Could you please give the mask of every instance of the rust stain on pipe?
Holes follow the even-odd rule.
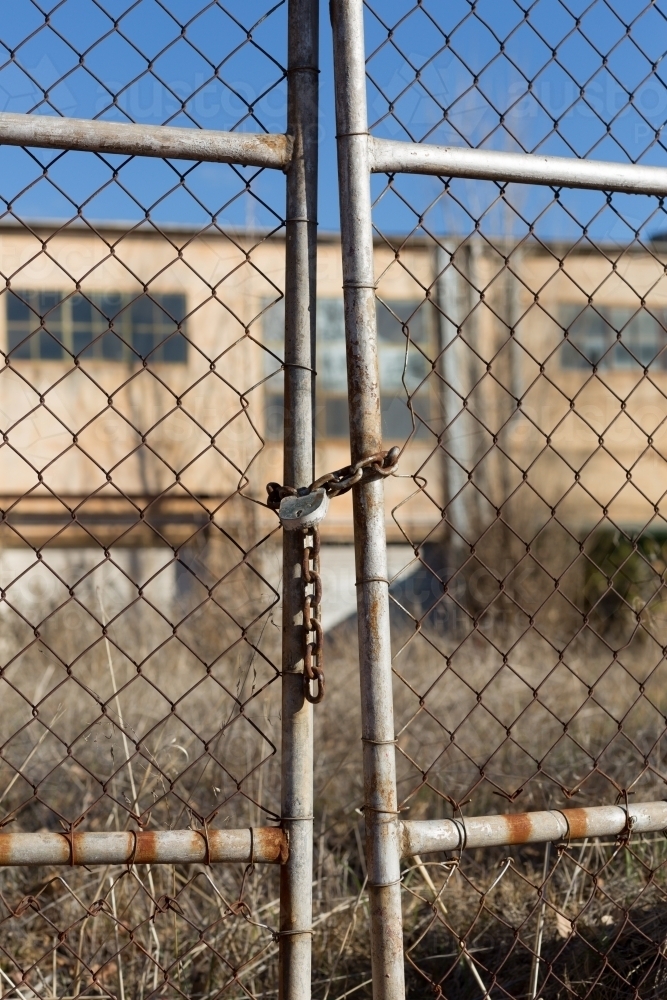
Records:
[[[135,834],[136,839],[135,844],[130,846],[131,854],[127,856],[129,862],[132,854],[134,855],[134,862],[138,864],[155,862],[159,849],[159,835],[154,831],[140,831]]]
[[[70,864],[73,865],[81,864],[81,850],[83,846],[81,839],[84,835],[76,832],[63,835],[70,852]]]
[[[6,866],[11,864],[13,839],[14,835],[10,833],[0,835],[0,866]]]
[[[623,806],[615,805],[467,818],[460,820],[404,821],[400,824],[403,841],[403,856],[471,848],[582,840],[588,837],[607,835],[616,836],[627,830],[636,833],[658,832],[667,828],[667,801],[631,804],[628,811]]]
[[[574,809],[567,809],[561,811],[566,820],[568,826],[569,836],[572,839],[585,839],[588,833],[589,817],[588,810],[583,808],[576,808]]]
[[[288,836],[282,829],[275,827],[254,829],[209,830],[208,835],[196,830],[150,831],[48,833],[0,833],[0,866],[130,864],[247,863],[251,862],[284,864],[289,858]]]
[[[288,834],[280,828],[275,828],[262,828],[255,830],[254,839],[254,854],[269,862],[285,864],[289,856]]]
[[[533,829],[532,816],[528,813],[520,813],[516,814],[508,814],[503,817],[507,830],[507,839],[506,843],[510,845],[527,843],[530,840]]]

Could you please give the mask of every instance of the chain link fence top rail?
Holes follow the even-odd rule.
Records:
[[[384,313],[392,316],[401,359],[381,362],[381,380],[402,379],[413,422],[403,442],[399,476],[387,484],[389,540],[409,545],[413,552],[391,584],[399,809],[410,820],[660,799],[665,789],[665,580],[667,534],[664,516],[667,317],[663,202],[660,198],[390,173],[372,180],[380,340]],[[666,4],[500,0],[379,4],[364,4],[370,134],[383,138],[656,165],[667,163],[662,127],[667,96],[662,59],[667,28]],[[591,838],[573,846],[469,849],[440,862],[411,858],[402,877],[409,990],[449,997],[658,997],[664,990],[665,849],[663,836],[629,837]]]
[[[276,517],[265,508],[265,482],[281,474],[282,446],[265,440],[264,383],[282,385],[282,336],[266,350],[259,330],[283,290],[285,185],[282,174],[233,165],[3,146],[0,150],[0,266],[3,282],[0,309],[3,342],[0,554],[1,688],[0,807],[5,830],[63,832],[74,852],[73,832],[199,830],[209,859],[208,827],[261,827],[279,820],[280,655],[278,605],[280,557]],[[0,973],[3,997],[249,995],[261,989],[277,952],[277,875],[248,866],[138,866],[90,868],[5,868],[0,875]],[[285,132],[287,3],[68,0],[40,4],[30,1],[5,9],[0,36],[0,95],[3,111],[143,124],[261,132]]]

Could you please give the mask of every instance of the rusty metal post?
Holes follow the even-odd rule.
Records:
[[[405,996],[401,908],[400,855],[397,807],[389,613],[383,482],[376,481],[355,486],[353,500],[356,567],[365,799],[366,855],[371,913],[371,945],[374,1000],[401,1000]],[[382,442],[371,209],[362,0],[333,0],[331,7],[333,30],[341,229],[351,451],[352,463],[381,451]]]
[[[287,176],[285,310],[285,347],[284,484],[296,487],[307,486],[314,478],[314,419],[317,171],[318,167],[318,71],[319,21],[318,0],[290,0],[288,18],[288,134],[294,139],[293,156]],[[310,1000],[311,978],[313,806],[313,760],[312,705],[305,700],[303,683],[304,649],[301,572],[303,540],[300,532],[283,532],[282,826],[289,838],[289,859],[281,870],[280,957],[280,1000]]]

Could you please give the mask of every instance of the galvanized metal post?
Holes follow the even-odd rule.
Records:
[[[376,481],[354,487],[353,504],[356,563],[365,799],[366,855],[371,913],[371,943],[374,1000],[401,1000],[405,996],[403,958],[400,875],[400,852],[397,807],[389,613],[383,483]],[[341,227],[351,451],[352,463],[381,451],[382,442],[370,188],[362,0],[333,0],[331,7],[333,28]]]
[[[306,486],[314,479],[314,419],[317,171],[318,167],[318,90],[319,0],[290,0],[288,19],[288,134],[293,137],[294,151],[287,177],[285,313],[285,348],[284,485],[297,487]],[[309,1000],[311,985],[312,870],[313,830],[313,756],[312,705],[304,699],[301,565],[304,540],[299,532],[283,532],[282,760],[282,825],[289,838],[289,859],[281,870],[280,957],[280,1000]]]

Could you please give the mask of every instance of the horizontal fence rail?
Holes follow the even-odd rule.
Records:
[[[289,168],[294,144],[290,135],[223,132],[166,126],[148,126],[79,119],[0,113],[0,144],[98,152],[227,163],[283,170]],[[568,187],[660,196],[667,194],[667,168],[532,154],[404,142],[369,137],[370,168],[373,173],[411,173],[496,181]]]
[[[402,857],[439,852],[478,848],[573,840],[612,835],[660,832],[667,829],[667,802],[652,802],[632,805],[627,809],[619,805],[465,818],[403,822],[401,826]]]
[[[288,844],[286,834],[278,827],[197,831],[190,830],[71,833],[0,833],[0,866],[55,865],[180,864],[202,863],[207,864],[230,863],[285,863],[288,857]]]
[[[68,118],[53,118],[45,116],[3,113],[0,116],[0,144],[110,153],[244,165],[284,170],[289,167],[292,157],[292,139],[282,134],[261,134],[229,132],[167,126],[152,126]]]
[[[380,139],[369,137],[369,154],[372,173],[411,173],[465,178],[492,181],[568,187],[660,196],[667,194],[667,168],[543,155],[425,144]]]

